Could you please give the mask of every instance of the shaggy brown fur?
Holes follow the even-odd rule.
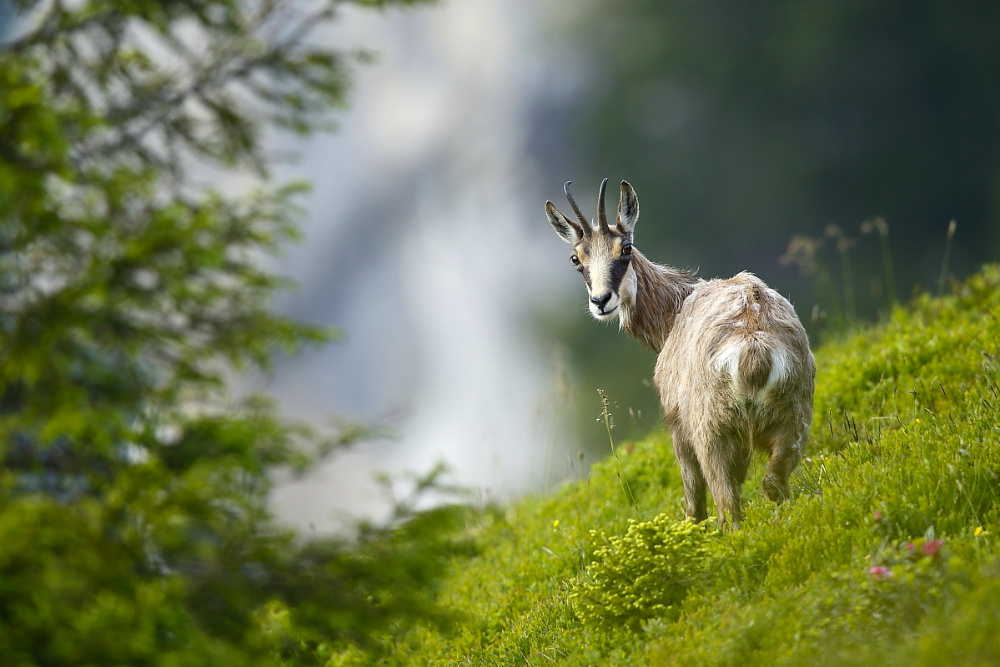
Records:
[[[630,247],[639,207],[632,186],[622,182],[617,224],[611,229],[603,218],[603,183],[599,200],[599,226],[590,226],[566,191],[581,224],[568,220],[547,201],[546,210],[551,224],[564,239],[574,244],[574,262],[587,279],[593,313],[602,320],[617,314],[624,330],[659,353],[653,374],[682,474],[687,515],[701,521],[707,518],[706,487],[712,492],[721,525],[738,526],[741,516],[740,493],[754,449],[770,457],[761,486],[769,499],[778,503],[788,497],[788,478],[801,457],[812,414],[815,367],[807,336],[790,303],[752,274],[743,272],[727,280],[695,280],[690,273],[655,264]],[[619,271],[606,269],[617,264]]]
[[[621,327],[653,351],[661,350],[674,325],[674,318],[694,287],[694,276],[689,272],[653,264],[634,248],[630,269],[623,281],[622,293],[641,295],[641,303],[636,303],[637,296],[630,298],[622,297]]]

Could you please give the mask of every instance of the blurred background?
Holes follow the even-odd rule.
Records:
[[[425,471],[440,460],[483,500],[503,499],[572,479],[610,452],[597,389],[608,392],[618,442],[641,436],[661,423],[657,401],[649,383],[654,355],[610,326],[589,319],[584,288],[569,262],[569,248],[550,230],[542,211],[546,198],[565,208],[561,184],[573,179],[576,198],[592,216],[601,177],[632,182],[642,210],[635,241],[655,261],[698,270],[705,279],[750,269],[792,300],[816,343],[861,321],[874,321],[921,289],[937,292],[1000,254],[1000,4],[981,1],[776,2],[612,0],[465,0],[378,14],[346,11],[324,40],[376,52],[375,62],[358,70],[349,109],[337,116],[338,132],[297,143],[274,137],[274,155],[299,154],[278,176],[312,181],[304,243],[291,249],[279,269],[302,285],[277,305],[282,312],[343,330],[342,342],[284,361],[255,387],[275,393],[289,415],[323,425],[336,415],[385,427],[395,435],[354,445],[305,479],[282,481],[274,495],[279,513],[290,521],[322,531],[335,524],[338,511],[369,512],[380,506],[374,472]]]

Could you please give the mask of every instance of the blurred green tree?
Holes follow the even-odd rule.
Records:
[[[450,519],[445,511],[410,518],[405,530],[368,529],[351,546],[334,539],[304,541],[274,523],[266,506],[270,472],[281,465],[301,469],[339,443],[282,419],[265,398],[231,399],[224,389],[230,372],[267,368],[271,353],[329,340],[331,332],[269,313],[268,299],[287,284],[261,267],[263,258],[296,235],[297,198],[303,187],[270,184],[261,133],[274,125],[303,135],[328,125],[330,109],[344,105],[353,56],[321,44],[313,30],[333,20],[344,1],[236,0],[123,0],[119,2],[18,0],[18,18],[0,44],[0,461],[0,654],[5,665],[233,665],[314,659],[325,643],[364,637],[416,618],[441,619],[430,602],[441,523]],[[256,189],[227,194],[205,183],[221,170],[252,176]],[[358,0],[350,4],[372,7],[416,4],[418,0]]]

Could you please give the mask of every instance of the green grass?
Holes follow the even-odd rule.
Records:
[[[327,664],[453,665],[883,665],[1000,664],[1000,385],[1000,267],[989,266],[945,298],[922,297],[884,323],[825,344],[816,351],[818,371],[814,421],[807,456],[793,476],[791,501],[777,507],[759,490],[760,466],[754,469],[744,491],[745,520],[740,531],[722,534],[710,527],[693,535],[679,527],[684,515],[680,476],[665,432],[619,448],[619,456],[594,466],[588,479],[569,484],[551,495],[524,499],[509,506],[470,511],[454,542],[472,546],[453,556],[438,601],[456,616],[450,631],[424,627],[383,637],[375,649],[348,648],[331,656]],[[673,559],[688,558],[675,547],[687,538],[697,543],[691,567],[646,555],[666,544]],[[683,585],[649,587],[650,577],[668,577],[684,572]],[[624,475],[637,508],[625,497],[619,475]],[[580,592],[603,604],[580,605]]]

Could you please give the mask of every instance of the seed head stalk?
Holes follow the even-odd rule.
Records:
[[[941,272],[938,285],[938,296],[942,296],[947,276],[950,254],[952,242],[957,226],[956,220],[951,220],[947,229],[946,242]]]
[[[612,431],[614,427],[614,420],[609,408],[609,401],[603,389],[597,389],[598,393],[601,399],[602,407],[601,417],[598,421],[603,421],[606,429],[610,444],[612,453],[616,461],[617,467],[616,473],[618,477],[622,489],[631,508],[635,511],[637,516],[639,516],[639,511],[635,499],[623,470],[623,465],[613,439]]]

